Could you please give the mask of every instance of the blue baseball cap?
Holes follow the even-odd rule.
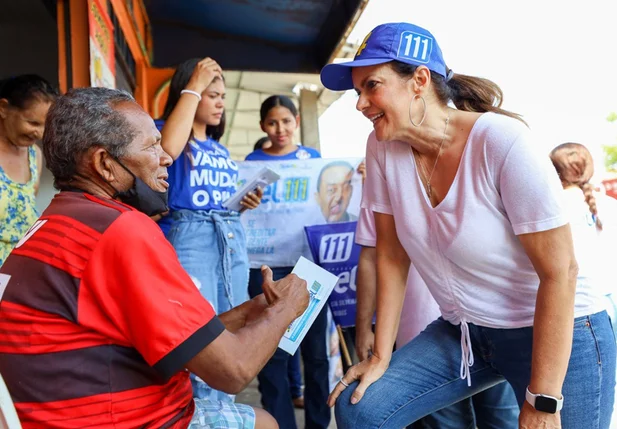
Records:
[[[367,35],[358,50],[353,61],[326,65],[321,72],[321,82],[328,89],[338,91],[353,89],[351,73],[353,67],[371,66],[390,62],[394,60],[417,66],[425,66],[430,70],[446,78],[447,70],[442,53],[433,35],[428,31],[418,26],[407,23],[388,23],[377,26]]]

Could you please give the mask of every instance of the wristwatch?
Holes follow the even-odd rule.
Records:
[[[559,411],[563,408],[563,397],[560,399],[547,395],[539,394],[534,394],[529,391],[529,387],[526,390],[526,401],[537,410],[543,412],[547,413],[554,414]]]

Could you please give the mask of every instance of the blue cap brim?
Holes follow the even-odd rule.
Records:
[[[334,91],[342,91],[352,89],[354,88],[352,78],[352,68],[357,67],[378,65],[392,61],[392,58],[373,58],[369,59],[362,59],[344,63],[328,64],[322,70],[320,76],[322,84],[327,88]]]

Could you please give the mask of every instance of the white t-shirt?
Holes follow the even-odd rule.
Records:
[[[617,200],[602,194],[595,193],[598,215],[603,225],[602,230],[598,229],[587,204],[582,190],[576,186],[564,190],[566,214],[568,214],[572,232],[575,254],[579,269],[577,280],[577,294],[582,297],[577,303],[577,307],[582,306],[587,303],[591,306],[597,303],[598,297],[612,293],[615,286],[615,282],[610,272],[611,264],[610,258],[614,252],[617,241]]]
[[[369,137],[367,148],[367,177],[362,207],[394,216],[399,240],[439,305],[444,319],[454,324],[462,323],[462,334],[467,337],[467,322],[494,328],[514,328],[532,326],[539,278],[516,235],[553,229],[568,223],[562,207],[563,189],[547,154],[541,151],[524,124],[507,116],[487,113],[479,117],[470,134],[455,178],[447,195],[436,208],[431,206],[417,172],[411,146],[399,141],[378,142],[373,133]],[[580,303],[581,299],[577,296],[576,316],[594,313],[595,308]]]
[[[400,322],[396,341],[398,349],[410,341],[426,328],[426,326],[435,320],[440,316],[439,308],[418,272],[412,263],[409,271],[404,302],[401,314]],[[373,213],[367,209],[361,209],[356,232],[356,243],[363,246],[370,247],[376,247],[376,231]]]

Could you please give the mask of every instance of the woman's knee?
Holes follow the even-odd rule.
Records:
[[[266,411],[262,409],[258,408],[254,408],[255,414],[255,429],[280,429],[275,419]]]
[[[367,419],[368,419],[375,414],[368,411],[370,401],[366,398],[365,398],[356,404],[351,404],[351,397],[358,383],[354,383],[343,391],[337,400],[335,407],[335,415],[337,424],[339,428],[372,427]],[[362,426],[358,426],[357,422],[362,422]]]

